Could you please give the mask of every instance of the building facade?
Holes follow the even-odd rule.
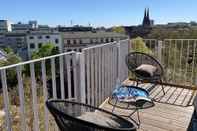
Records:
[[[126,35],[112,32],[106,32],[102,31],[100,32],[64,32],[62,33],[63,43],[63,48],[64,52],[73,51],[71,50],[80,52],[82,49],[87,47],[92,46],[99,44],[107,43],[121,40],[129,38]]]
[[[15,53],[20,56],[23,60],[28,60],[28,54],[26,40],[26,34],[22,33],[13,33],[9,32],[11,33],[5,33],[1,35],[0,36],[0,48],[5,48],[7,47],[11,48],[14,52]]]
[[[0,33],[11,32],[12,31],[11,22],[7,20],[0,20]]]
[[[47,43],[51,43],[55,45],[55,47],[57,47],[58,48],[60,53],[62,52],[62,39],[60,33],[39,32],[32,32],[28,34],[27,34],[26,38],[27,42],[28,54],[29,59],[31,59],[31,56],[34,51],[38,51],[42,46],[43,45]]]

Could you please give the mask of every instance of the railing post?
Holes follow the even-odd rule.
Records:
[[[162,61],[162,45],[163,41],[159,40],[158,43],[158,58],[161,63]]]
[[[117,68],[118,71],[116,72],[118,73],[117,76],[117,81],[122,81],[121,78],[121,60],[120,47],[120,42],[118,42],[117,45],[118,54],[117,61],[118,62],[117,65],[118,65]]]
[[[79,77],[81,78],[79,80],[80,84],[79,82],[80,86],[79,85],[80,88],[79,92],[80,94],[80,100],[82,103],[86,103],[86,99],[85,84],[86,86],[85,81],[85,76],[86,78],[85,73],[85,55],[83,50],[82,53],[78,53],[79,59],[79,65],[78,63],[79,67],[79,75],[80,73]]]
[[[8,131],[12,131],[11,125],[12,126],[11,120],[11,116],[9,108],[9,102],[8,89],[7,85],[6,70],[4,69],[0,71],[1,75],[1,79],[3,92],[3,98],[5,111],[6,115],[5,113],[6,125],[6,130]]]

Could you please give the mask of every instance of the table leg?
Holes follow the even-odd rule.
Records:
[[[131,119],[133,122],[132,116],[136,111],[137,113],[137,121],[138,122],[134,121],[135,123],[138,127],[139,129],[141,122],[140,120],[139,109],[137,109],[135,110],[128,116],[127,117]]]

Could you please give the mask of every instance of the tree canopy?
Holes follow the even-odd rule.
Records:
[[[48,43],[44,44],[41,48],[40,47],[38,51],[33,52],[32,57],[32,59],[36,59],[39,58],[53,55],[58,54],[59,50],[58,52],[58,48],[55,47],[54,44],[50,43]]]
[[[117,27],[113,27],[112,30],[114,32],[118,33],[125,34],[125,29],[124,28],[120,26],[115,26]]]
[[[137,52],[147,53],[148,54],[152,54],[152,51],[147,47],[145,43],[141,37],[137,37],[137,38],[131,40],[131,44],[133,48],[131,49]]]

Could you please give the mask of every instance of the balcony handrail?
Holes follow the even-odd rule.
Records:
[[[75,53],[75,51],[69,51],[71,52],[67,52],[59,54],[48,56],[40,58],[27,61],[23,62],[21,62],[14,64],[0,67],[0,70],[4,70],[9,68],[13,68],[19,66],[33,63],[38,62],[49,59],[55,58],[61,56],[67,55]]]

